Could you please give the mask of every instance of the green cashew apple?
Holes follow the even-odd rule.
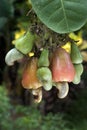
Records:
[[[44,89],[48,91],[52,88],[52,75],[50,69],[46,67],[42,67],[37,70],[37,75],[38,79],[42,82]]]
[[[43,49],[41,53],[40,57],[38,61],[38,67],[48,67],[49,65],[49,50],[45,49]]]
[[[34,43],[35,37],[30,31],[27,31],[26,34],[15,40],[14,39],[14,43],[17,50],[18,49],[21,53],[25,54],[29,53],[32,49]]]
[[[76,64],[74,65],[76,72],[76,73],[73,81],[71,81],[75,84],[79,84],[81,79],[81,76],[83,72],[83,65],[81,64]]]
[[[83,59],[79,49],[77,45],[74,43],[72,43],[71,46],[71,51],[70,55],[72,62],[72,63],[77,64],[82,63]]]
[[[52,76],[53,82],[64,82],[62,81],[67,82],[72,82],[74,78],[75,74],[75,69],[71,61],[70,56],[68,52],[65,52],[67,51],[62,48],[60,47],[56,49],[53,53],[53,55],[51,59],[51,61],[50,65],[51,63],[50,67],[52,72]]]

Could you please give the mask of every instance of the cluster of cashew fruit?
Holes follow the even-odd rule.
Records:
[[[29,58],[27,62],[25,64],[24,70],[22,76],[22,86],[27,89],[30,89],[32,93],[34,96],[36,102],[40,102],[42,98],[42,87],[47,91],[51,90],[53,88],[51,87],[56,87],[58,90],[58,97],[62,99],[62,98],[66,97],[69,91],[69,82],[73,82],[75,84],[81,83],[80,82],[81,75],[83,71],[82,61],[82,57],[78,48],[76,44],[74,43],[71,44],[71,50],[69,54],[65,49],[64,49],[61,47],[55,47],[57,48],[52,50],[54,51],[49,51],[49,49],[43,48],[41,49],[39,57],[34,56],[30,57],[27,58]],[[34,35],[30,32],[28,31],[25,35],[14,41],[15,48],[14,48],[8,52],[5,58],[6,63],[9,65],[13,65],[15,61],[18,61],[25,57],[24,56],[29,54],[31,51],[34,45],[35,39]]]

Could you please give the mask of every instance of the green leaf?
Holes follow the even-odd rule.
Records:
[[[46,26],[54,31],[58,33],[67,33],[78,30],[79,29],[86,23],[87,17],[87,0],[31,0],[32,6],[37,15]]]

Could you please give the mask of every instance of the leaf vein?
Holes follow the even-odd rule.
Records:
[[[64,17],[66,24],[68,31],[69,29],[69,27],[66,14],[65,12],[63,0],[61,0],[61,4],[63,11]]]

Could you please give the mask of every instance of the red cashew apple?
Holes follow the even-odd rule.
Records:
[[[67,51],[60,47],[56,49],[53,53],[51,61],[51,68],[52,74],[52,78],[54,82],[62,82],[63,81],[68,82],[72,82],[75,76],[75,70],[70,58],[70,56],[68,52],[65,52]]]
[[[39,81],[36,74],[37,71],[38,59],[34,57],[32,58],[31,58],[27,64],[24,69],[22,80],[22,84],[24,88],[29,89],[36,89],[42,86],[41,82]]]

